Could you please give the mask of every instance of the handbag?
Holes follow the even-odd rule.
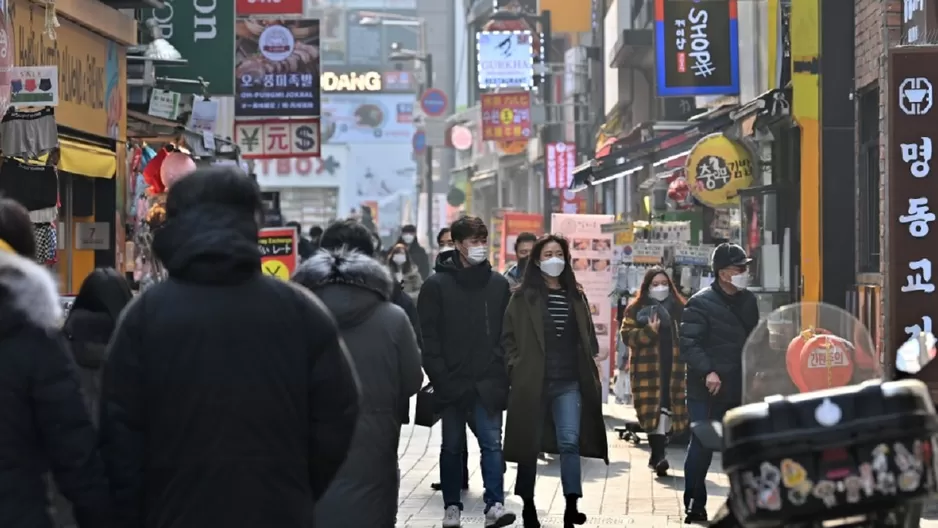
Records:
[[[431,383],[427,383],[417,394],[414,422],[417,426],[432,427],[440,419],[440,415],[436,410],[436,395]]]

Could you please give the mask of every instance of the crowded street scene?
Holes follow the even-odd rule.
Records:
[[[0,0],[0,528],[677,528],[938,528],[938,345],[931,244],[933,139],[937,138],[938,0],[230,0]]]

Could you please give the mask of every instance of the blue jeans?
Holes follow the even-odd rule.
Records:
[[[555,432],[560,459],[561,479],[562,489],[565,496],[574,495],[582,498],[581,465],[579,443],[581,416],[581,397],[578,381],[562,382],[545,381],[544,407],[537,412],[541,417],[548,408],[551,412],[555,428]],[[536,462],[532,464],[519,464],[517,474],[515,494],[523,498],[533,498],[537,466]],[[536,435],[538,447],[541,440],[543,419],[539,419]]]
[[[707,497],[706,484],[706,477],[712,461],[713,451],[705,448],[696,436],[692,434],[684,462],[685,486],[683,498],[684,506],[686,511],[702,512],[706,510]],[[724,414],[733,406],[722,402],[711,402],[699,400],[686,400],[690,423],[709,420],[722,421]]]
[[[463,454],[466,450],[466,437],[465,430],[469,419],[474,420],[475,432],[481,452],[481,471],[485,490],[483,498],[487,508],[495,503],[504,503],[504,477],[503,473],[504,461],[502,451],[502,412],[491,413],[478,403],[469,411],[457,406],[448,407],[441,412],[442,432],[442,446],[440,458],[441,489],[445,508],[457,504],[461,511],[463,507],[460,495],[463,478],[464,464]]]

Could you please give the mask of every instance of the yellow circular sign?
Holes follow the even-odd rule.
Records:
[[[696,143],[688,155],[685,169],[688,187],[695,198],[706,205],[715,208],[727,207],[739,204],[738,191],[752,186],[754,179],[754,169],[750,152],[741,144],[718,133],[706,136]]]
[[[261,267],[263,274],[281,279],[282,280],[290,280],[290,272],[288,266],[282,261],[275,259],[267,259],[261,262]]]
[[[500,120],[503,125],[508,125],[514,123],[514,110],[511,108],[503,108],[500,112],[499,117],[500,115]]]

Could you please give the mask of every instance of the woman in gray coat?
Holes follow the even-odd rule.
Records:
[[[300,266],[293,280],[314,292],[329,309],[337,321],[342,337],[355,364],[362,391],[359,417],[347,460],[316,507],[316,526],[332,528],[395,528],[399,487],[397,454],[402,420],[400,405],[418,392],[423,379],[420,356],[414,332],[404,311],[390,301],[394,286],[389,271],[371,256],[343,248],[338,250],[321,250]]]

